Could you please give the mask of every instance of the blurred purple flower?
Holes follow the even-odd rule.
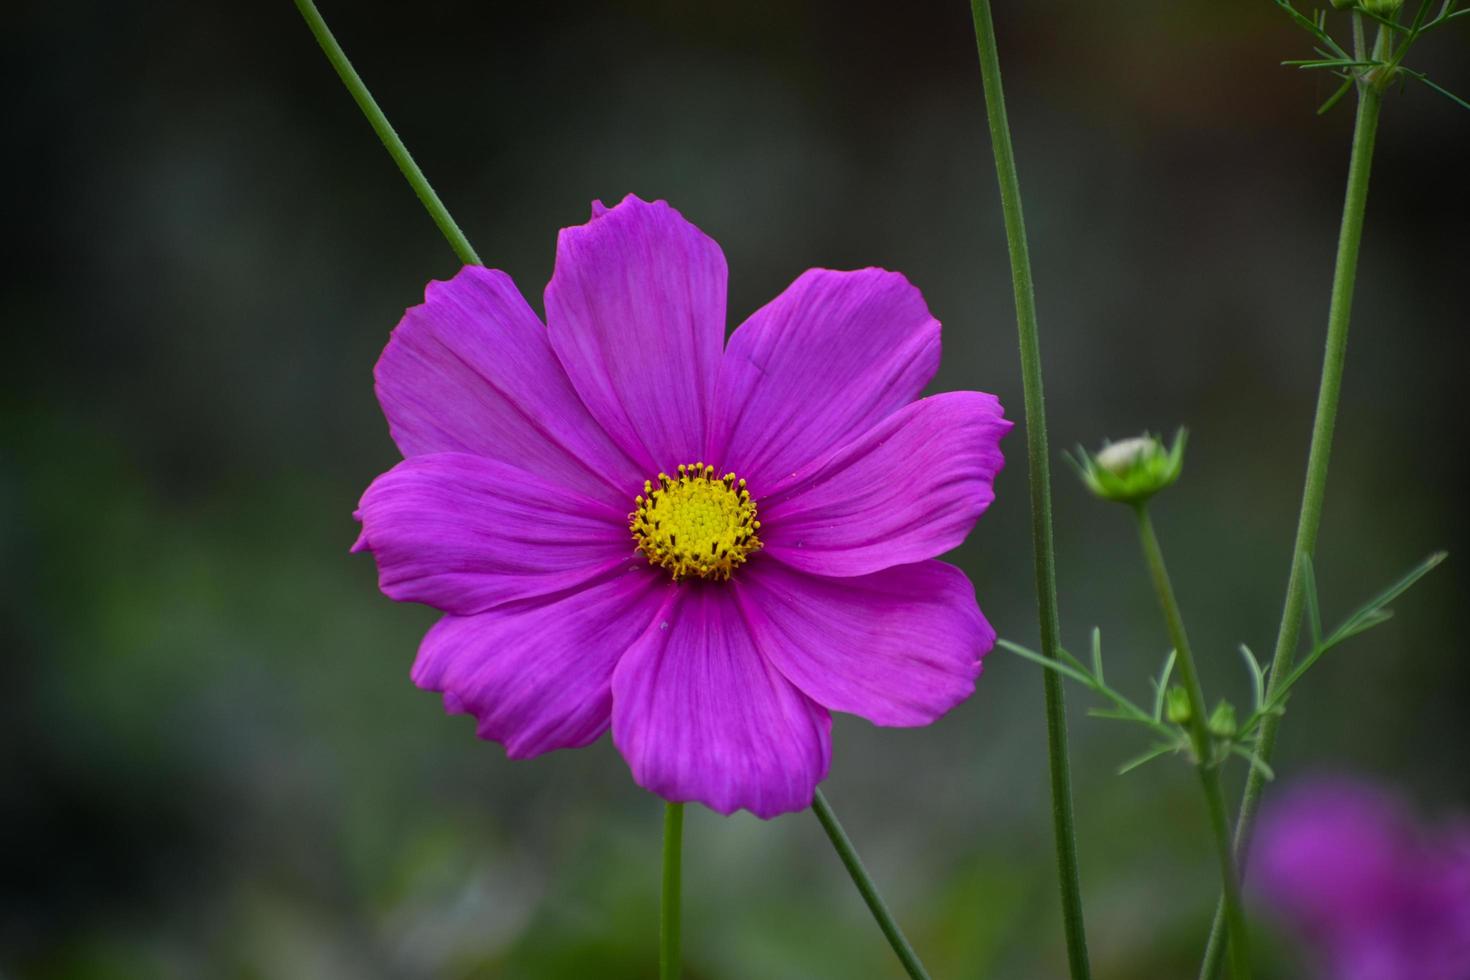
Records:
[[[472,266],[427,288],[425,304],[407,310],[375,369],[377,393],[404,461],[376,480],[361,500],[359,549],[373,551],[385,594],[448,612],[424,639],[411,676],[420,687],[442,692],[447,710],[476,716],[479,736],[501,742],[513,759],[590,744],[608,729],[640,785],[672,801],[697,801],[725,814],[743,807],[764,818],[806,807],[829,765],[831,710],[850,712],[885,726],[927,725],[968,696],[995,638],[962,571],[932,559],[960,544],[990,502],[1008,422],[991,394],[953,392],[917,399],[939,366],[939,327],[917,290],[899,273],[810,270],[725,339],[726,263],[719,246],[666,204],[629,197],[612,210],[595,203],[591,222],[561,232],[543,325],[505,273]]]
[[[1457,823],[1431,831],[1421,827],[1401,801],[1380,787],[1354,780],[1320,778],[1297,787],[1264,813],[1252,853],[1250,874],[1260,897],[1300,934],[1316,954],[1321,976],[1335,980],[1470,980],[1470,824]]]

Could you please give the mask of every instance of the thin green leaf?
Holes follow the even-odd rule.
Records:
[[[1247,666],[1251,678],[1253,702],[1253,708],[1258,710],[1264,705],[1264,672],[1259,662],[1250,649],[1243,642],[1238,648]]]
[[[1456,4],[1446,4],[1437,17],[1423,26],[1420,30],[1421,35],[1427,33],[1459,18],[1470,14],[1470,8],[1456,9]]]
[[[1385,609],[1381,609],[1360,615],[1354,620],[1336,629],[1326,645],[1329,647],[1338,645],[1346,640],[1381,624],[1393,618],[1393,610]]]
[[[1330,642],[1326,644],[1315,646],[1302,661],[1298,664],[1277,689],[1268,708],[1273,708],[1283,704],[1286,696],[1290,690],[1320,658],[1334,646],[1337,642]]]
[[[1274,781],[1275,777],[1274,770],[1257,754],[1246,749],[1241,745],[1232,743],[1229,748],[1230,752],[1243,758],[1254,768],[1259,770],[1267,781]]]
[[[1401,67],[1400,69],[1442,95],[1464,108],[1470,111],[1470,103],[1432,81],[1422,73]]]
[[[1063,660],[1071,667],[1084,677],[1088,686],[1096,688],[1097,682],[1088,669],[1081,661],[1064,648],[1058,647],[1057,651],[1059,658]]]
[[[1323,637],[1319,600],[1314,567],[1311,556],[1304,553],[1302,557],[1302,572],[1304,580],[1304,590],[1312,641],[1314,647],[1321,645]]]
[[[1325,44],[1336,54],[1345,58],[1349,56],[1326,31],[1324,27],[1301,13],[1287,0],[1273,0],[1276,4],[1292,18],[1298,25],[1312,34]]]
[[[1325,58],[1321,59],[1300,59],[1286,60],[1279,63],[1283,66],[1294,67],[1301,69],[1340,68],[1370,68],[1380,66],[1381,62],[1373,60],[1356,60],[1349,58]]]
[[[1407,35],[1393,55],[1386,66],[1386,70],[1391,71],[1399,66],[1408,52],[1423,30],[1425,25],[1425,18],[1432,0],[1421,0],[1420,5],[1411,22]]]
[[[1124,709],[1112,708],[1089,708],[1086,713],[1088,716],[1105,720],[1123,721],[1134,723],[1151,723],[1150,719],[1145,716],[1141,719],[1136,715]]]
[[[1285,706],[1287,699],[1283,697],[1279,702],[1273,702],[1252,713],[1239,727],[1237,738],[1244,739],[1250,736],[1255,728],[1268,716],[1281,716],[1285,714]]]
[[[1360,619],[1373,615],[1401,596],[1421,579],[1445,560],[1448,556],[1447,552],[1441,551],[1433,554],[1417,565],[1398,580],[1362,604],[1344,623],[1335,634],[1353,625]],[[1327,641],[1330,645],[1333,641],[1330,636]]]
[[[1155,693],[1152,716],[1155,723],[1162,723],[1162,718],[1165,696],[1174,667],[1177,651],[1171,650],[1165,662],[1158,679],[1154,681]]]
[[[1316,110],[1316,114],[1323,115],[1332,109],[1347,93],[1352,87],[1355,80],[1350,76],[1343,79],[1341,86]]]
[[[1094,686],[1091,678],[1062,662],[1048,658],[1040,654],[1014,643],[1000,638],[996,644],[1015,654],[1072,679],[1090,688]]]
[[[1290,689],[1325,653],[1345,640],[1384,622],[1392,616],[1391,612],[1384,607],[1399,597],[1432,570],[1445,560],[1447,552],[1436,552],[1396,582],[1364,604],[1328,637],[1315,645],[1301,663],[1281,682],[1268,708],[1279,706]]]
[[[1059,647],[1058,654],[1064,659],[1052,660],[1034,651],[1008,640],[1000,639],[996,643],[1003,648],[1021,657],[1076,681],[1112,702],[1115,706],[1119,715],[1142,724],[1164,734],[1172,734],[1171,730],[1157,719],[1152,717],[1124,696],[1094,679],[1077,659]]]
[[[1417,35],[1421,30],[1426,21],[1432,0],[1421,0],[1419,7],[1409,25],[1409,34],[1411,38]]]
[[[1409,28],[1390,19],[1370,11],[1360,5],[1356,10],[1367,17],[1377,22],[1386,28],[1394,32],[1401,34],[1409,34]]]
[[[1097,691],[1112,702],[1121,713],[1125,714],[1135,721],[1146,726],[1163,735],[1172,736],[1174,731],[1168,725],[1154,719],[1124,696],[1108,687],[1098,687]]]
[[[1166,754],[1172,753],[1178,749],[1178,743],[1160,744],[1122,764],[1117,771],[1117,775],[1124,775]]]
[[[1100,684],[1104,683],[1104,677],[1101,647],[1100,628],[1094,627],[1091,636],[1091,647],[1093,671],[1093,675]]]

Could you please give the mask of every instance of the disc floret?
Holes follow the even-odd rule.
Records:
[[[749,555],[763,546],[757,534],[761,524],[756,518],[756,504],[746,488],[746,482],[731,472],[717,478],[715,467],[701,462],[679,465],[677,477],[661,472],[655,481],[644,482],[644,493],[635,497],[635,510],[629,516],[630,527],[638,549],[650,563],[669,570],[675,580],[691,577],[728,580],[736,567],[745,563]]]

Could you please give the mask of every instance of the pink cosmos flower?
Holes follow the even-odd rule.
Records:
[[[671,801],[698,801],[724,814],[743,807],[763,818],[807,807],[829,767],[831,711],[851,712],[884,726],[926,726],[969,695],[995,637],[963,572],[933,558],[958,546],[990,502],[1008,422],[991,394],[954,392],[918,399],[940,362],[939,324],[904,276],[876,269],[807,272],[725,339],[726,263],[719,246],[669,206],[630,196],[610,210],[595,202],[590,223],[561,231],[543,324],[505,273],[473,266],[428,287],[424,304],[407,310],[375,367],[376,391],[404,461],[372,482],[356,514],[388,597],[427,604],[448,613],[424,638],[411,676],[418,686],[443,693],[447,711],[476,716],[479,736],[502,743],[512,759],[590,744],[608,728],[639,785]]]
[[[1321,777],[1301,783],[1264,812],[1253,850],[1251,873],[1257,893],[1303,937],[1315,955],[1320,976],[1332,980],[1465,980],[1470,977],[1470,825],[1462,820],[1434,828],[1423,826],[1401,799],[1375,784],[1338,777]]]

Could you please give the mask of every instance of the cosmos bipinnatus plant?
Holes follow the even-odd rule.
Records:
[[[686,802],[766,817],[811,808],[908,975],[928,976],[819,788],[831,759],[831,712],[854,713],[882,726],[927,726],[970,695],[995,637],[963,572],[936,559],[959,544],[990,504],[1008,422],[994,396],[966,390],[918,398],[939,364],[939,327],[916,288],[897,272],[809,270],[725,339],[726,262],[717,244],[666,202],[629,196],[611,208],[594,201],[589,222],[560,231],[544,324],[506,274],[485,267],[336,43],[312,0],[295,0],[313,35],[465,268],[404,313],[375,369],[376,391],[402,459],[368,487],[355,514],[363,527],[353,550],[371,552],[388,597],[434,606],[445,614],[423,640],[411,677],[516,759],[591,744],[609,730],[636,783],[665,800],[659,974],[679,976],[682,815]],[[1357,113],[1321,384],[1280,634],[1268,665],[1239,645],[1253,694],[1248,706],[1208,702],[1148,506],[1184,472],[1184,430],[1169,445],[1147,433],[1069,457],[1089,490],[1132,511],[1171,648],[1142,706],[1107,680],[1098,630],[1085,663],[1062,646],[1051,532],[1050,472],[1037,321],[1021,202],[988,0],[973,0],[972,11],[1015,290],[1041,651],[1002,639],[998,645],[1042,666],[1064,939],[1073,980],[1090,976],[1077,861],[1061,680],[1077,681],[1104,702],[1092,714],[1138,727],[1149,743],[1120,773],[1174,755],[1197,770],[1219,865],[1222,901],[1201,974],[1212,977],[1225,957],[1236,980],[1252,972],[1239,884],[1252,820],[1288,697],[1325,652],[1388,618],[1388,605],[1444,557],[1433,556],[1328,632],[1321,626],[1312,565],[1345,356],[1348,320],[1377,120],[1386,89],[1406,78],[1446,92],[1404,61],[1420,37],[1460,16],[1455,0],[1421,4],[1406,22],[1395,0],[1330,0],[1352,32],[1341,47],[1323,9],[1309,15],[1274,0],[1316,43],[1319,58],[1287,63],[1342,79],[1323,112],[1355,90]],[[1219,770],[1234,757],[1251,767],[1241,811],[1231,828]],[[1300,620],[1306,616],[1312,647],[1294,666]]]
[[[1319,530],[1346,356],[1348,331],[1378,121],[1386,91],[1405,80],[1418,81],[1467,109],[1470,105],[1405,63],[1415,44],[1427,34],[1470,12],[1453,0],[1420,0],[1405,20],[1402,0],[1331,0],[1331,6],[1304,13],[1289,0],[1272,0],[1294,24],[1311,36],[1317,58],[1283,62],[1304,71],[1327,71],[1341,82],[1317,112],[1325,114],[1352,92],[1357,104],[1328,317],[1325,351],[1282,617],[1271,659],[1264,666],[1244,643],[1237,645],[1251,681],[1252,703],[1244,716],[1225,700],[1209,709],[1180,611],[1148,509],[1152,498],[1181,477],[1185,439],[1182,429],[1170,448],[1149,434],[1106,445],[1094,455],[1080,448],[1071,459],[1088,489],[1101,499],[1124,504],[1134,512],[1144,556],[1172,647],[1153,685],[1152,710],[1139,707],[1106,681],[1099,631],[1092,631],[1090,663],[1085,664],[1061,646],[1051,541],[1048,461],[1036,316],[1019,185],[1006,117],[989,0],[971,0],[1013,271],[1024,382],[1042,649],[1039,653],[1002,639],[1000,645],[1045,667],[1058,865],[1070,970],[1074,979],[1090,976],[1077,870],[1059,679],[1076,680],[1108,703],[1093,715],[1140,726],[1154,741],[1144,753],[1120,767],[1123,773],[1170,754],[1186,758],[1198,771],[1220,870],[1222,897],[1207,943],[1199,976],[1212,980],[1228,958],[1230,977],[1249,978],[1252,967],[1239,887],[1263,785],[1274,776],[1269,762],[1290,693],[1327,651],[1388,619],[1390,604],[1445,558],[1433,554],[1330,631],[1323,629],[1312,564]],[[1233,830],[1218,779],[1218,769],[1233,756],[1250,766]],[[1302,618],[1309,623],[1310,648],[1296,664]],[[1334,31],[1346,26],[1351,39],[1340,43]]]

